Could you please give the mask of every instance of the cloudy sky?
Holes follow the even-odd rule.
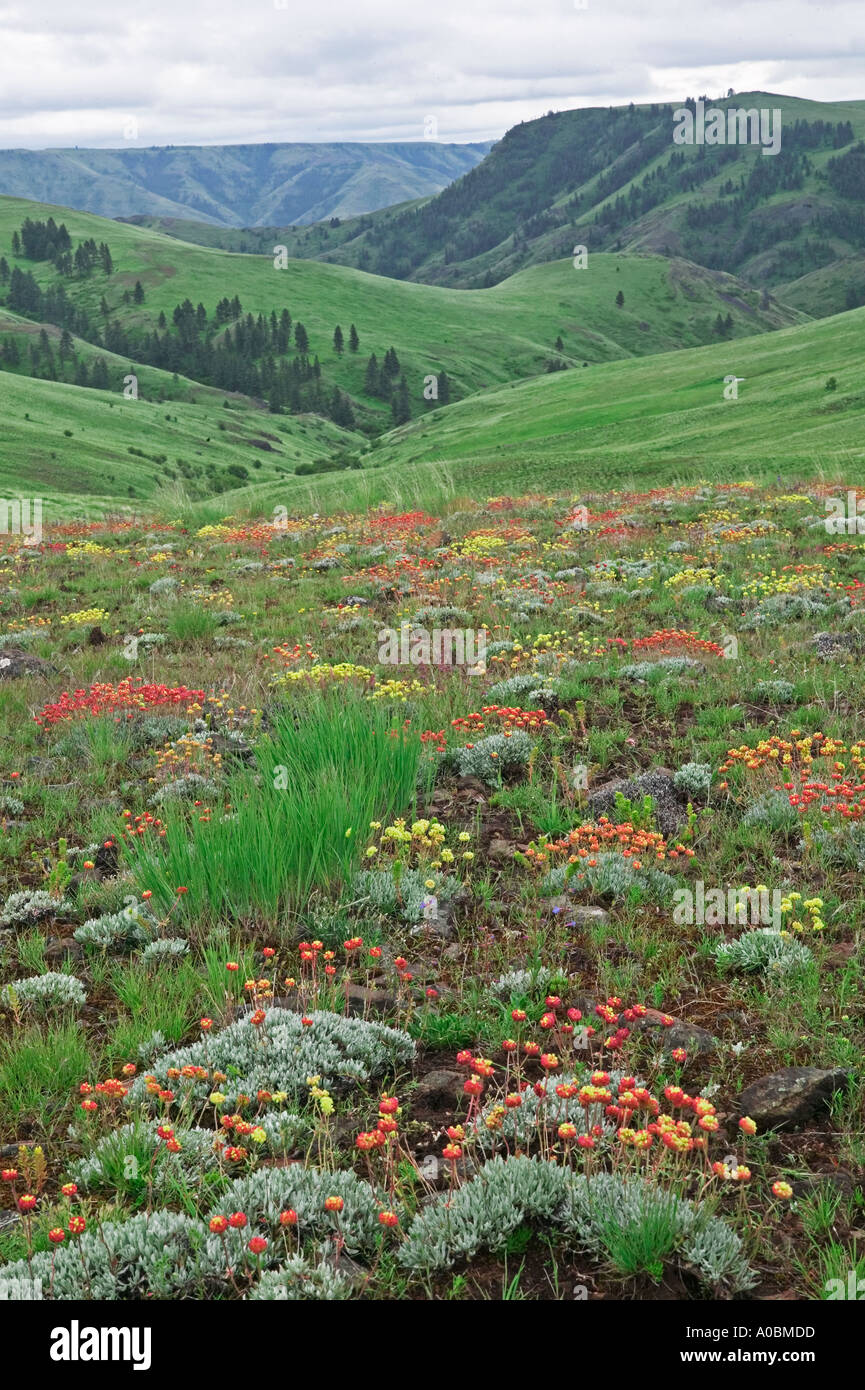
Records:
[[[734,0],[696,5],[685,0],[339,0],[83,0],[0,0],[0,147],[101,146],[313,140],[415,140],[423,138],[425,118],[435,117],[440,140],[494,139],[516,122],[554,110],[610,103],[679,100],[686,96],[758,89],[824,100],[865,99],[865,7],[860,0]]]

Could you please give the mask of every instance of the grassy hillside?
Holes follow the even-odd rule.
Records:
[[[16,199],[0,198],[0,250],[12,266],[30,272],[43,289],[59,281],[53,264],[12,257],[12,235],[26,216],[42,220],[52,215],[67,226],[73,243],[88,238],[109,243],[114,260],[114,274],[64,278],[66,292],[100,332],[119,322],[131,345],[156,328],[160,312],[171,325],[174,308],[185,299],[203,303],[210,316],[223,296],[239,296],[244,313],[269,315],[286,307],[308,330],[311,353],[320,357],[324,380],[349,393],[377,427],[390,422],[389,402],[370,398],[363,386],[369,352],[380,356],[394,345],[407,380],[413,413],[425,412],[424,377],[446,369],[456,397],[547,370],[551,365],[592,363],[711,342],[718,314],[730,317],[730,337],[742,336],[800,321],[801,315],[723,275],[663,257],[591,254],[587,269],[576,270],[571,260],[533,267],[488,290],[469,292],[389,280],[347,268],[294,260],[276,271],[272,257],[244,256],[182,243],[149,230]],[[358,353],[336,353],[332,332],[338,322],[347,336],[352,321],[361,337]],[[139,280],[146,294],[142,305],[123,302]],[[99,309],[103,296],[110,310],[106,320]]]
[[[325,513],[339,506],[363,507],[384,501],[402,508],[433,505],[435,498],[609,488],[647,489],[706,479],[793,480],[820,476],[859,478],[865,471],[865,398],[859,365],[865,321],[865,309],[738,343],[615,363],[514,384],[441,409],[422,422],[393,431],[380,442],[362,473],[297,482],[292,489],[292,505]],[[237,500],[250,514],[270,509],[275,501],[267,488],[254,487]],[[724,400],[724,376],[741,376],[738,400]],[[826,391],[826,381],[834,375],[837,389]]]
[[[503,487],[526,486],[532,476],[544,487],[574,471],[574,479],[642,477],[749,474],[833,471],[861,477],[865,458],[865,398],[860,369],[865,313],[862,309],[744,341],[565,373],[479,395],[388,435],[375,454],[376,463],[401,469],[408,463],[471,461],[472,472],[500,478]],[[733,374],[742,379],[736,400],[724,400],[724,377]],[[825,389],[828,379],[835,378],[835,389]]]
[[[41,496],[47,511],[100,513],[122,507],[170,513],[195,498],[224,492],[242,485],[243,477],[230,469],[284,490],[297,464],[331,455],[335,449],[356,443],[355,437],[318,417],[276,417],[199,389],[200,403],[127,400],[115,392],[97,391],[0,372],[0,416],[3,422],[3,448],[0,457],[0,496]],[[158,385],[159,374],[150,372],[141,381]]]
[[[0,193],[43,200],[111,217],[145,214],[194,219],[229,227],[272,222],[300,223],[354,215],[434,193],[473,167],[489,149],[488,143],[461,145],[424,141],[386,144],[340,143],[301,143],[101,149],[0,150]]]
[[[706,103],[717,107],[778,108],[782,111],[781,153],[767,158],[756,147],[673,146],[673,105],[591,108],[555,113],[512,128],[478,167],[435,197],[408,207],[381,211],[328,235],[319,228],[295,238],[291,252],[416,281],[473,287],[495,282],[530,264],[558,259],[580,241],[595,250],[637,250],[670,253],[738,275],[809,311],[829,314],[865,301],[865,214],[865,155],[854,146],[865,137],[865,101],[822,103],[757,91]],[[825,269],[820,296],[787,288],[820,266]]]
[[[386,434],[364,458],[364,469],[309,479],[278,472],[308,447],[307,458],[322,450],[321,422],[220,411],[231,432],[218,431],[220,413],[210,406],[127,404],[101,393],[0,374],[0,410],[12,426],[12,458],[28,460],[41,485],[71,494],[78,510],[93,492],[105,509],[105,462],[111,460],[118,502],[130,481],[155,503],[164,502],[165,470],[127,455],[128,444],[158,453],[249,465],[252,437],[267,438],[283,455],[259,454],[262,466],[249,483],[216,499],[221,513],[270,514],[275,506],[325,513],[384,503],[406,508],[460,496],[606,486],[647,488],[707,477],[769,480],[819,476],[861,477],[865,460],[865,398],[859,370],[865,309],[738,342],[573,370],[499,388],[438,410],[424,420]],[[18,463],[0,476],[7,495],[21,489]],[[738,400],[724,400],[724,376],[741,376]],[[212,504],[201,502],[196,513],[209,518]]]

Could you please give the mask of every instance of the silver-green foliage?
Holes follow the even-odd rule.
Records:
[[[512,676],[494,685],[487,691],[486,698],[488,703],[501,705],[512,706],[516,704],[521,707],[520,703],[524,696],[531,702],[536,691],[544,685],[543,679],[537,674],[527,674],[523,673]]]
[[[104,1222],[99,1229],[91,1228],[50,1252],[35,1253],[30,1264],[24,1259],[2,1268],[3,1279],[31,1277],[42,1280],[43,1296],[59,1300],[138,1300],[149,1296],[165,1300],[201,1287],[208,1278],[214,1283],[224,1275],[225,1262],[209,1252],[202,1253],[206,1229],[201,1221],[171,1211],[156,1211],[148,1215],[141,1214],[123,1222]]]
[[[668,899],[675,890],[676,882],[671,876],[651,865],[645,865],[639,870],[634,867],[631,860],[618,852],[607,851],[596,854],[596,864],[588,865],[587,861],[580,861],[578,871],[583,877],[567,877],[570,866],[559,866],[549,871],[541,881],[541,892],[557,896],[566,890],[573,894],[587,894],[615,900],[625,899],[633,892],[642,897],[649,897],[662,901]]]
[[[297,1213],[297,1231],[302,1239],[324,1239],[335,1232],[334,1215],[325,1209],[325,1200],[332,1195],[343,1199],[343,1207],[339,1215],[339,1229],[348,1251],[372,1253],[377,1247],[382,1229],[378,1219],[379,1206],[372,1186],[350,1170],[329,1171],[313,1167],[306,1167],[298,1163],[283,1167],[263,1167],[245,1176],[235,1179],[216,1201],[208,1213],[208,1219],[217,1215],[229,1216],[236,1211],[245,1212],[254,1231],[275,1239],[281,1229],[279,1218],[283,1210],[292,1209]],[[231,1250],[231,1241],[238,1240],[238,1251],[250,1232],[232,1232],[225,1235]]]
[[[45,890],[25,890],[14,893],[7,898],[0,910],[0,929],[16,926],[26,926],[57,914],[63,904]]]
[[[321,1011],[311,1014],[312,1025],[303,1025],[300,1014],[281,1008],[270,1008],[262,1025],[253,1025],[248,1014],[205,1040],[166,1053],[155,1060],[151,1071],[167,1086],[167,1069],[193,1066],[226,1072],[230,1079],[221,1087],[229,1105],[235,1104],[238,1093],[254,1094],[258,1091],[285,1092],[296,1101],[309,1093],[305,1078],[318,1074],[321,1086],[328,1089],[349,1082],[364,1083],[412,1060],[415,1045],[407,1033],[382,1024]],[[210,1081],[183,1080],[182,1086],[203,1102],[213,1089]],[[147,1099],[146,1080],[139,1076],[130,1090],[131,1101],[143,1102]]]
[[[674,787],[691,799],[705,799],[710,792],[713,770],[710,763],[687,762],[673,776]]]
[[[141,960],[145,965],[168,964],[178,961],[188,952],[188,941],[182,938],[166,938],[152,941],[144,949],[141,956]]]
[[[77,977],[56,972],[47,972],[41,975],[16,980],[7,985],[0,995],[0,999],[11,1007],[14,1003],[37,1010],[68,1007],[76,1009],[84,1006],[87,997],[83,983]]]
[[[689,1267],[709,1286],[725,1285],[733,1292],[745,1290],[754,1282],[738,1236],[700,1205],[684,1199],[658,1184],[601,1172],[590,1178],[546,1159],[519,1157],[492,1159],[454,1194],[442,1194],[412,1221],[398,1260],[413,1270],[432,1274],[485,1249],[500,1250],[511,1233],[524,1224],[543,1224],[596,1259],[611,1260],[622,1273],[631,1274],[644,1269],[656,1274],[666,1260]]]
[[[77,942],[106,950],[127,950],[149,941],[157,926],[156,920],[143,903],[133,900],[117,912],[90,919],[74,931],[73,936]]]
[[[529,735],[521,730],[515,730],[510,735],[500,734],[491,735],[458,751],[457,760],[459,774],[464,777],[475,777],[492,786],[498,783],[503,773],[522,771],[528,763],[533,745]]]
[[[398,881],[390,869],[359,870],[352,879],[352,890],[355,896],[366,900],[380,912],[390,914],[399,912],[405,921],[417,922],[423,914],[424,901],[430,897],[430,891],[426,886],[427,872],[414,869],[404,869]],[[460,889],[459,883],[451,877],[436,875],[435,895],[440,906],[449,903]]]
[[[770,927],[747,931],[733,941],[720,943],[716,948],[716,960],[723,970],[737,970],[747,973],[759,972],[774,975],[783,975],[810,965],[814,962],[814,956],[809,948],[786,933]]]
[[[352,1297],[353,1283],[330,1264],[315,1264],[301,1255],[292,1255],[287,1258],[282,1265],[273,1270],[265,1270],[246,1296],[248,1300],[285,1301],[344,1301]]]

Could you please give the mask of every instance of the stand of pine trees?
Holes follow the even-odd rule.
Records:
[[[309,331],[284,307],[266,314],[244,314],[239,296],[221,298],[210,315],[204,304],[187,299],[175,306],[169,321],[161,311],[156,329],[132,335],[114,317],[104,294],[101,298],[97,324],[73,301],[62,281],[43,288],[30,271],[13,266],[0,257],[0,286],[8,286],[4,302],[20,316],[61,328],[60,348],[56,351],[44,331],[40,344],[23,356],[12,337],[0,346],[0,368],[28,371],[35,376],[106,389],[112,377],[105,359],[97,358],[89,367],[74,349],[74,337],[132,362],[139,362],[200,383],[267,401],[272,413],[317,413],[348,429],[357,427],[351,399],[341,388],[323,382],[319,356],[311,357]],[[12,240],[12,255],[33,260],[52,260],[60,274],[87,277],[97,265],[109,276],[115,267],[109,246],[82,241],[73,253],[67,228],[50,218],[45,223],[26,219]],[[391,345],[380,360],[373,351],[366,365],[364,393],[388,403],[394,423],[401,424],[412,418],[412,398],[395,348]],[[451,394],[446,372],[439,374],[437,404],[447,404]],[[133,292],[125,291],[124,302],[145,303],[145,289],[137,280]],[[334,327],[333,350],[341,357],[347,344],[341,326]],[[348,350],[357,353],[361,337],[354,322],[349,327]]]

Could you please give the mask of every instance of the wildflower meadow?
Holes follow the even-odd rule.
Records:
[[[865,545],[826,530],[827,500],[847,490],[805,476],[794,485],[706,482],[634,492],[462,493],[427,511],[386,505],[324,514],[43,521],[41,538],[4,536],[0,563],[0,1286],[9,1297],[94,1301],[678,1301],[837,1300],[863,1279],[862,954],[865,853]]]

